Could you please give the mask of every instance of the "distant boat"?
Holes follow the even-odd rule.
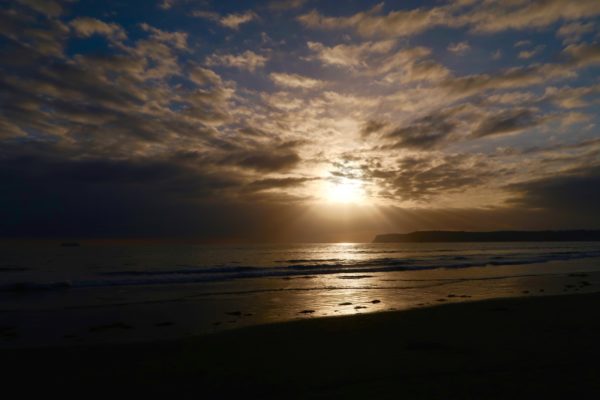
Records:
[[[377,235],[373,241],[375,243],[410,242],[519,242],[542,242],[565,241],[600,241],[600,230],[565,230],[563,231],[501,231],[479,232],[457,231],[417,231],[405,234],[387,234]]]
[[[78,242],[63,242],[59,245],[62,247],[80,247],[80,243]]]

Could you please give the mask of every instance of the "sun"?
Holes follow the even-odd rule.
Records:
[[[343,178],[334,182],[330,182],[325,189],[324,198],[331,203],[363,203],[366,197],[362,181],[354,179]]]

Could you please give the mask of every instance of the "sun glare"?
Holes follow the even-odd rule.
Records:
[[[365,194],[362,183],[360,180],[344,179],[339,181],[330,183],[326,188],[325,197],[329,202],[336,203],[361,203],[365,201]]]

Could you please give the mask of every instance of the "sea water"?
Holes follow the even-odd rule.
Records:
[[[395,310],[501,297],[563,294],[596,291],[600,284],[600,242],[491,243],[369,243],[262,245],[225,246],[190,244],[87,242],[77,246],[65,247],[49,242],[22,243],[7,242],[0,245],[0,346],[4,347],[169,339],[250,325],[298,319]]]

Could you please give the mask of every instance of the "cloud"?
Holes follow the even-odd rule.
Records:
[[[563,217],[575,214],[581,217],[586,215],[591,218],[597,214],[597,208],[600,203],[600,167],[596,166],[565,171],[561,173],[556,173],[544,178],[531,180],[510,185],[506,188],[515,194],[510,204],[514,206],[523,207],[530,209],[539,209],[552,211]],[[574,226],[578,225],[574,221]]]
[[[477,126],[471,134],[475,137],[483,137],[495,135],[519,132],[525,129],[539,125],[546,120],[540,117],[534,110],[522,108],[513,108],[494,113],[489,115],[479,122]]]
[[[308,182],[318,180],[318,178],[310,177],[286,177],[284,178],[269,178],[257,180],[249,183],[246,187],[253,191],[260,191],[277,189],[296,188]]]
[[[206,64],[210,66],[219,65],[245,70],[253,72],[258,68],[262,67],[267,63],[268,59],[267,57],[258,54],[250,50],[244,52],[236,55],[232,54],[213,54],[207,57]]]
[[[534,48],[535,49],[529,50],[523,50],[519,52],[518,57],[520,59],[529,59],[539,54],[544,50],[545,46],[546,45],[539,45]]]
[[[575,88],[567,87],[558,88],[551,86],[546,88],[544,94],[544,100],[550,101],[560,108],[570,109],[587,107],[589,103],[585,97],[595,94],[600,92],[600,85],[597,84],[592,86]]]
[[[562,64],[558,63],[554,64],[534,64],[531,66],[523,68],[512,68],[507,70],[502,74],[490,79],[484,75],[478,75],[491,86],[498,88],[508,86],[512,87],[520,85],[524,86],[542,83],[546,83],[553,79],[573,77],[577,75],[577,69],[600,64],[600,47],[596,44],[571,44],[564,49],[562,53],[566,61]]]
[[[331,47],[326,46],[318,42],[307,42],[308,48],[316,54],[317,59],[326,64],[338,66],[348,67],[365,66],[366,58],[370,55],[387,53],[395,46],[395,41],[390,40],[375,42],[366,42],[359,45],[351,45],[341,44]]]
[[[224,157],[222,161],[227,164],[232,164],[262,172],[280,172],[289,170],[300,162],[301,159],[297,153],[291,149],[279,147],[271,150],[260,149],[252,150],[246,150],[239,152],[234,152]]]
[[[441,23],[445,19],[446,15],[444,8],[436,8],[428,9],[422,8],[406,11],[393,11],[385,15],[377,15],[382,11],[383,3],[381,3],[366,12],[360,12],[348,17],[327,17],[320,14],[315,10],[303,15],[299,16],[298,19],[301,23],[310,28],[326,29],[330,30],[339,29],[354,29],[363,36],[374,36],[378,35],[391,36],[406,36],[419,33]]]
[[[241,25],[248,23],[254,20],[258,19],[258,15],[252,11],[247,11],[243,13],[236,13],[228,14],[223,16],[217,13],[208,11],[193,11],[192,16],[209,20],[214,21],[224,27],[235,30],[239,29]]]
[[[514,47],[518,48],[519,47],[526,47],[531,45],[533,43],[529,40],[519,40],[521,41],[517,41],[514,45]]]
[[[309,0],[271,0],[268,7],[274,10],[285,10],[296,9],[302,7]]]
[[[161,0],[159,3],[159,7],[162,9],[166,10],[170,9],[175,5],[176,1],[177,0]]]
[[[428,151],[442,148],[443,145],[480,139],[486,137],[518,133],[541,125],[559,117],[551,113],[543,114],[538,109],[521,107],[507,108],[494,108],[466,103],[456,106],[432,111],[425,115],[391,128],[385,129],[376,125],[372,132],[382,132],[382,138],[391,142],[393,144],[384,146],[389,148]],[[571,116],[564,115],[562,118],[573,123]],[[507,104],[514,104],[510,101],[513,96],[509,96]],[[496,99],[490,100],[501,102]]]
[[[189,72],[189,78],[195,83],[202,86],[207,84],[218,85],[220,86],[223,83],[221,77],[213,71],[209,69],[198,66],[194,66]]]
[[[363,137],[380,131],[387,126],[387,123],[379,121],[371,120],[367,120],[362,126],[360,132]]]
[[[422,46],[407,48],[396,51],[388,56],[378,59],[371,58],[371,65],[367,75],[384,75],[383,79],[388,82],[393,82],[408,83],[422,81],[427,81],[432,82],[439,81],[451,75],[450,71],[444,66],[430,58],[431,50]]]
[[[326,83],[320,80],[311,78],[296,74],[278,73],[272,73],[269,75],[271,79],[276,84],[280,86],[295,88],[311,89],[314,88],[321,87]]]
[[[231,29],[238,29],[240,25],[247,23],[257,18],[257,16],[253,11],[248,11],[241,14],[231,14],[227,15],[220,19],[220,24]]]
[[[371,180],[375,180],[380,188],[384,188],[385,195],[400,201],[422,204],[450,194],[473,189],[486,185],[493,179],[504,175],[505,171],[495,169],[480,157],[457,155],[441,155],[437,154],[436,157],[409,156],[398,159],[394,167],[388,169],[370,165],[362,165],[362,177]]]
[[[188,34],[184,32],[169,32],[161,30],[151,26],[146,23],[139,24],[143,30],[151,33],[152,37],[158,41],[168,43],[179,49],[187,49],[187,44]]]
[[[107,23],[94,18],[84,17],[77,17],[68,24],[73,28],[77,36],[86,38],[95,35],[100,35],[112,40],[119,41],[127,39],[127,35],[121,26],[115,23]]]
[[[556,33],[557,37],[563,38],[563,44],[569,44],[578,42],[582,36],[595,30],[595,24],[592,22],[585,23],[577,22],[573,22],[562,25]]]
[[[25,64],[30,61],[27,57],[35,56],[38,60],[48,56],[57,57],[63,57],[65,48],[69,34],[69,27],[58,19],[52,18],[45,18],[42,20],[27,14],[18,12],[11,8],[7,9],[0,9],[0,34],[9,40],[4,40],[2,44],[3,50],[13,55],[12,57],[3,59],[3,64]]]
[[[59,2],[51,0],[18,0],[18,2],[29,7],[34,10],[49,17],[58,17],[63,13],[63,9]]]
[[[262,42],[260,30],[242,38],[230,30],[247,26],[232,17],[230,27],[221,24],[227,15],[207,12],[203,16],[226,28],[221,38],[211,29],[194,29],[166,18],[156,27],[135,18],[122,27],[111,13],[77,14],[80,6],[62,10],[58,18],[17,3],[0,10],[1,60],[0,133],[0,221],[0,235],[35,234],[141,235],[147,233],[210,236],[244,235],[253,238],[282,238],[281,229],[316,204],[326,180],[344,176],[361,180],[368,197],[393,221],[402,221],[416,229],[436,225],[451,227],[466,225],[527,227],[553,223],[568,214],[581,223],[590,223],[574,209],[562,214],[558,208],[539,206],[547,187],[571,187],[542,181],[559,176],[590,180],[591,169],[598,165],[597,124],[598,85],[592,67],[600,65],[600,51],[589,24],[594,16],[577,18],[570,10],[549,25],[539,16],[530,27],[504,23],[504,29],[544,30],[534,42],[513,47],[514,35],[488,36],[500,27],[482,28],[477,24],[487,18],[482,12],[504,14],[522,11],[534,15],[540,7],[548,12],[555,0],[537,2],[484,0],[436,3],[411,10],[390,11],[392,3],[355,14],[327,17],[314,10],[302,24],[318,28],[347,30],[330,35],[298,29],[293,12],[284,12],[284,4],[266,3],[258,9],[283,19],[284,31],[267,31],[271,39]],[[435,27],[455,27],[440,47],[431,37],[405,38]],[[511,54],[534,50],[538,43],[546,43],[545,62],[516,60]],[[455,62],[447,51],[460,51],[476,41],[472,62]],[[316,216],[306,230],[324,236],[336,227],[319,223]],[[352,215],[354,227],[376,225],[372,220]],[[166,15],[154,2],[147,21]],[[494,49],[505,56],[500,64],[490,60]],[[304,1],[288,1],[285,7],[305,7]],[[245,8],[233,7],[230,15],[246,15]],[[457,216],[472,217],[479,220],[456,222]],[[183,9],[167,13],[174,19]],[[95,37],[102,40],[69,40]]]
[[[558,21],[572,21],[600,15],[600,4],[595,0],[568,1],[564,0],[551,0],[536,2],[519,1],[511,2],[493,0],[480,2],[458,2],[430,8],[423,7],[410,10],[392,11],[383,15],[383,2],[367,11],[344,17],[330,17],[322,15],[315,10],[301,16],[297,19],[308,28],[333,30],[340,29],[352,29],[365,37],[382,36],[393,37],[414,35],[438,27],[467,27],[476,32],[492,33],[513,29],[518,30],[546,27]]]
[[[421,46],[393,50],[396,44],[394,39],[374,42],[369,41],[354,45],[341,44],[329,47],[317,42],[307,42],[308,48],[315,53],[315,57],[324,64],[348,68],[355,74],[370,77],[376,76],[387,82],[398,82],[405,83],[421,81],[435,81],[450,76],[450,70],[430,58],[431,50]]]
[[[540,2],[510,2],[492,1],[483,3],[458,18],[461,23],[471,26],[475,31],[492,33],[512,29],[517,30],[521,29],[544,28],[560,20],[569,21],[600,15],[600,3],[594,0],[569,1],[565,0],[549,0]]]
[[[464,42],[452,43],[447,47],[447,50],[453,53],[458,54],[463,54],[470,50],[471,47],[467,41],[462,41]]]
[[[570,44],[564,49],[563,53],[569,56],[568,64],[575,67],[582,68],[593,65],[597,65],[600,64],[600,45],[595,43],[591,44],[581,43],[583,44]]]
[[[418,149],[424,149],[433,148],[446,139],[456,130],[457,123],[451,119],[452,112],[443,113],[439,113],[425,116],[418,119],[407,125],[393,129],[386,134],[386,137],[396,139],[395,147],[411,148]]]

